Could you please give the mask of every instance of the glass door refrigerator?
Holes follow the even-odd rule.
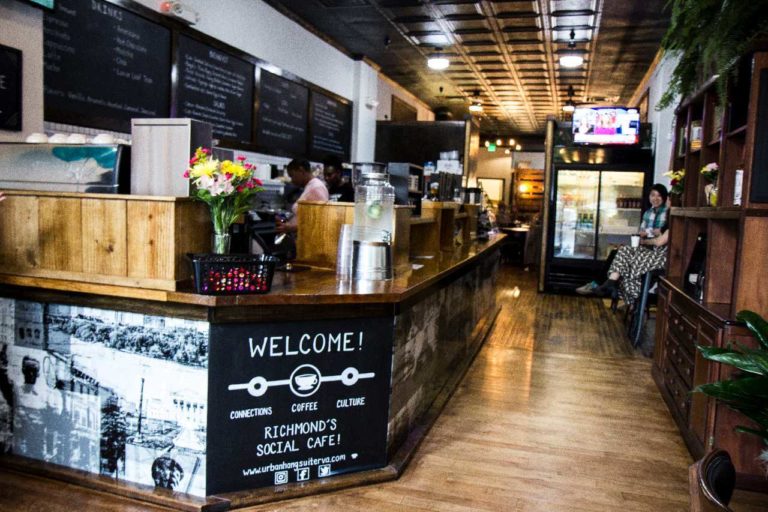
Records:
[[[647,197],[651,184],[653,161],[651,151],[640,147],[590,147],[562,144],[551,148],[548,157],[549,174],[547,182],[547,202],[544,221],[547,227],[540,280],[540,291],[571,291],[591,280],[601,282],[606,279],[605,262],[612,250],[623,244],[629,244],[631,235],[638,232],[643,210],[650,207]]]

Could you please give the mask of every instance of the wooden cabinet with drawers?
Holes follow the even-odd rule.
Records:
[[[733,427],[748,422],[742,416],[703,394],[691,392],[700,384],[727,378],[731,368],[704,359],[695,346],[724,346],[730,342],[749,346],[755,344],[748,330],[720,313],[716,304],[699,304],[667,280],[662,279],[659,289],[659,312],[656,327],[656,343],[654,355],[653,377],[693,457],[699,460],[709,449],[718,448],[729,450],[737,470],[737,485],[741,488],[765,490],[767,482],[756,459],[762,447],[760,440],[756,437],[735,432]]]

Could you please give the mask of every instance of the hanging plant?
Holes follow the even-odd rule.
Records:
[[[702,71],[712,71],[712,75],[718,75],[717,86],[720,97],[725,97],[728,80],[735,72],[739,57],[746,53],[756,40],[768,35],[768,0],[669,0],[668,6],[671,10],[671,23],[660,46],[666,51],[679,54],[679,60],[667,89],[661,98],[656,108],[660,110],[672,105],[678,97],[684,98],[692,94],[700,84]]]

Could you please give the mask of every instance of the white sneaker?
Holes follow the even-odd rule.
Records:
[[[580,287],[575,289],[575,293],[582,295],[589,295],[593,294],[595,289],[599,286],[595,281],[592,281]]]

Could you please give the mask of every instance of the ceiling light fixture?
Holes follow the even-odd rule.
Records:
[[[430,69],[439,70],[443,70],[448,68],[450,64],[449,59],[440,53],[441,49],[437,48],[435,53],[427,59],[427,64]]]
[[[475,89],[469,108],[469,112],[472,113],[478,114],[483,112],[483,108],[482,103],[480,99],[480,91]]]
[[[512,146],[515,144],[515,139],[511,138],[509,140],[509,145]]]
[[[499,146],[503,145],[502,144],[502,139],[497,139],[496,141],[496,145]]]
[[[570,35],[570,39],[568,46],[569,53],[566,53],[559,57],[559,61],[560,65],[565,68],[576,68],[581,66],[584,62],[583,56],[575,52],[576,47],[575,36],[575,31],[571,29]]]

